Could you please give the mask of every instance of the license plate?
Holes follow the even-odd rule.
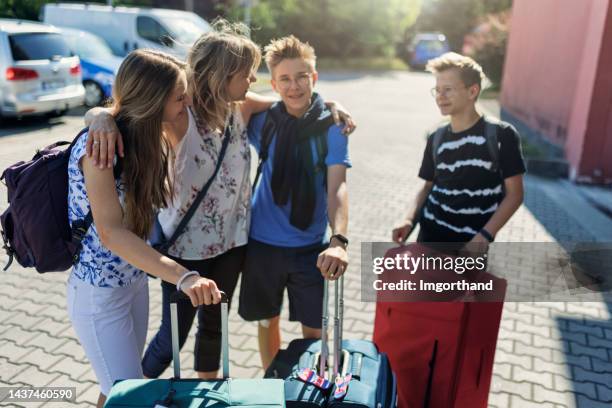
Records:
[[[43,81],[42,84],[42,89],[45,90],[52,90],[64,87],[65,85],[65,81],[61,80],[55,80],[51,81]]]

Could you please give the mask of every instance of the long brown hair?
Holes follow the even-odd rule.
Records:
[[[121,160],[122,174],[122,182],[125,188],[125,202],[124,221],[129,229],[142,238],[147,238],[153,224],[155,213],[158,209],[166,207],[171,197],[171,188],[169,174],[171,155],[170,145],[162,134],[162,121],[165,104],[175,88],[185,67],[184,63],[169,55],[153,50],[137,50],[130,53],[122,63],[117,74],[113,88],[114,112],[115,119],[123,137],[125,149],[125,158]]]
[[[261,59],[261,52],[258,46],[244,34],[248,28],[241,24],[232,24],[222,19],[218,19],[212,24],[213,30],[202,35],[192,47],[187,58],[188,72],[188,81],[193,102],[193,110],[200,125],[212,130],[222,129],[231,108],[231,101],[227,91],[228,82],[234,75],[251,71],[259,66]]]

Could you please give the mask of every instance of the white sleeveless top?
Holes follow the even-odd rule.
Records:
[[[233,248],[247,243],[250,220],[251,193],[250,176],[250,153],[245,123],[238,109],[234,113],[234,125],[232,129],[229,143],[220,169],[203,200],[182,234],[169,250],[169,255],[186,260],[202,260],[217,256]],[[219,132],[209,132],[201,134],[192,113],[188,109],[189,121],[188,129],[183,139],[175,148],[176,159],[174,165],[174,196],[169,208],[161,210],[159,220],[166,237],[170,237],[202,187],[213,174],[224,136]]]

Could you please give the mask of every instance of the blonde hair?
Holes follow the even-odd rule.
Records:
[[[184,63],[173,57],[158,51],[150,50],[137,50],[130,53],[120,65],[113,87],[113,110],[115,118],[124,140],[125,156],[122,160],[122,181],[125,188],[125,206],[124,217],[127,227],[142,239],[148,237],[157,209],[166,207],[171,197],[171,183],[169,177],[169,167],[171,158],[169,145],[162,133],[162,120],[166,102],[174,90],[185,67]]]
[[[231,108],[232,101],[227,91],[227,86],[233,75],[252,71],[259,66],[261,59],[261,53],[259,47],[244,34],[248,29],[242,24],[231,24],[221,18],[212,23],[213,30],[202,35],[192,47],[187,58],[188,72],[188,81],[193,102],[193,107],[199,127],[205,127],[212,130],[222,129]]]
[[[266,64],[270,73],[283,59],[294,59],[299,58],[303,59],[309,63],[313,70],[315,69],[316,61],[316,56],[314,48],[309,43],[300,41],[297,37],[292,35],[278,39],[272,40],[264,49]]]
[[[452,52],[449,52],[429,61],[426,66],[426,70],[434,74],[442,72],[447,70],[454,69],[458,70],[461,79],[465,86],[469,87],[473,85],[478,85],[480,90],[482,87],[482,82],[485,78],[482,68],[476,61],[469,57]]]

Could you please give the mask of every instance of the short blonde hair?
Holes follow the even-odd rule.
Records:
[[[448,52],[436,58],[431,60],[427,63],[426,70],[434,74],[453,69],[458,70],[461,79],[465,86],[469,87],[476,84],[482,90],[482,82],[485,78],[482,68],[476,61],[469,57],[452,52]]]
[[[308,62],[312,69],[315,70],[316,61],[316,57],[314,49],[309,43],[300,41],[297,37],[291,35],[283,38],[273,40],[264,48],[266,64],[270,73],[283,59],[292,59],[301,58]]]

